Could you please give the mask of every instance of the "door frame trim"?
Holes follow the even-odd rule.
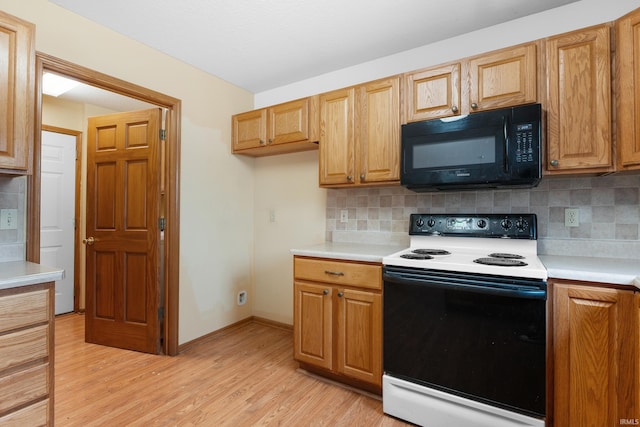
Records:
[[[96,87],[125,96],[143,101],[169,110],[166,125],[166,165],[163,172],[165,183],[164,195],[166,228],[164,234],[164,286],[163,290],[164,312],[164,329],[162,333],[163,342],[162,347],[165,354],[177,356],[179,349],[178,343],[179,319],[179,241],[180,231],[179,227],[181,116],[181,100],[163,94],[90,69],[40,52],[36,52],[36,72],[35,129],[32,164],[32,174],[27,177],[27,195],[29,207],[27,218],[27,244],[26,255],[27,261],[39,263],[40,257],[40,210],[41,184],[40,179],[41,167],[42,93],[42,76],[44,70],[55,72]]]

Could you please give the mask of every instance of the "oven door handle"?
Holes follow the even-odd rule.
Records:
[[[424,277],[419,280],[408,278],[401,273],[393,272],[385,272],[383,275],[384,282],[396,283],[398,284],[431,287],[472,292],[482,294],[517,298],[546,300],[547,294],[546,289],[536,289],[514,286],[505,287],[504,285],[495,284],[490,286],[478,285],[470,283],[453,283],[449,281],[440,280],[436,277]]]

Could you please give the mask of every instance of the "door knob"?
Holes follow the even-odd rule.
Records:
[[[94,244],[95,240],[94,237],[89,237],[82,240],[83,243],[90,246]]]

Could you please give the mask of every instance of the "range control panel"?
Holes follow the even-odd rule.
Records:
[[[492,214],[411,214],[409,235],[449,235],[463,237],[494,237],[537,240],[537,219],[535,214]]]

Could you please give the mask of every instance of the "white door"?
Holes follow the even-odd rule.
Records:
[[[76,136],[43,130],[42,135],[41,164],[41,236],[40,263],[47,266],[63,268],[65,272],[64,279],[55,283],[55,315],[74,311],[74,250],[75,220]]]

